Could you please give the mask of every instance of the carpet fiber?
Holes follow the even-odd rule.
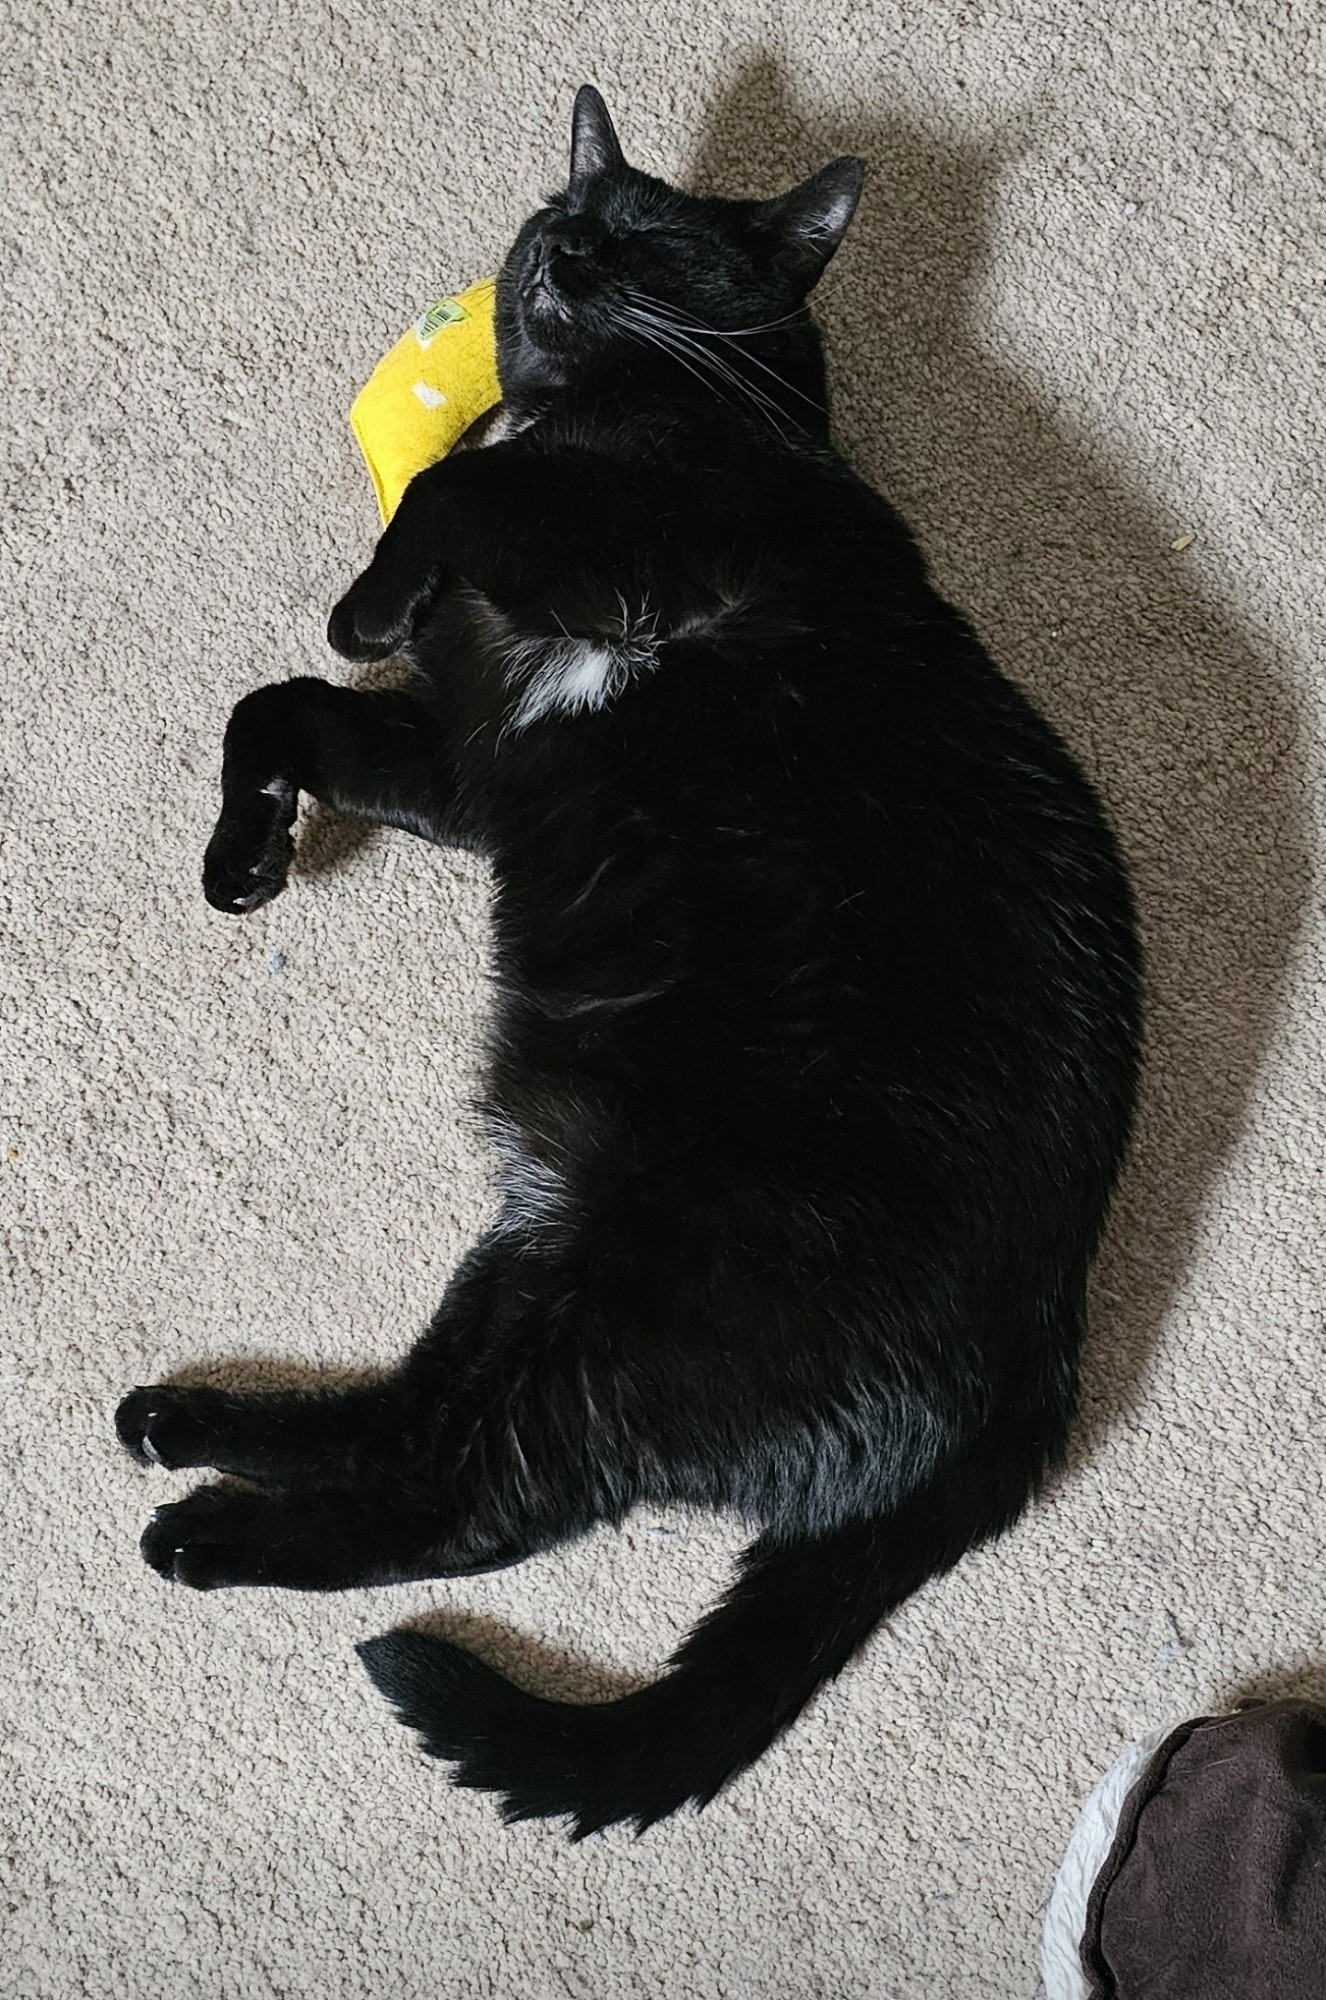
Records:
[[[481,6],[35,0],[6,29],[3,266],[6,389],[0,1191],[9,1256],[0,1352],[5,1522],[0,1653],[5,1995],[137,2000],[481,1996],[759,2000],[1021,2000],[1035,1991],[1038,1917],[1079,1803],[1126,1739],[1248,1691],[1326,1682],[1323,925],[1312,873],[1322,814],[1323,449],[1322,14],[1312,0],[1197,9],[1132,0],[930,0]],[[211,914],[197,886],[229,706],[261,679],[339,669],[322,641],[326,610],[371,548],[376,513],[344,416],[370,365],[426,302],[491,268],[524,211],[562,175],[573,87],[596,79],[640,163],[718,192],[767,192],[849,148],[871,166],[860,220],[822,290],[842,442],[915,522],[941,585],[1059,725],[1102,785],[1137,877],[1150,957],[1150,1056],[1137,1145],[1098,1275],[1084,1416],[1069,1469],[1016,1533],[913,1601],[768,1758],[703,1815],[570,1848],[546,1825],[503,1830],[487,1800],[452,1791],[367,1683],[352,1644],[405,1619],[436,1619],[539,1688],[589,1698],[650,1672],[719,1589],[739,1537],[729,1526],[652,1517],[496,1579],[322,1598],[168,1589],[135,1553],[147,1510],[186,1484],[118,1454],[110,1414],[125,1387],[183,1370],[278,1382],[390,1359],[413,1338],[491,1199],[468,1105],[483,995],[485,884],[478,864],[313,813],[289,893],[247,922]]]

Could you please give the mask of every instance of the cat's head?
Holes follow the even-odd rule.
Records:
[[[758,386],[761,364],[796,377],[801,362],[819,374],[819,345],[805,303],[850,223],[865,175],[861,160],[841,157],[781,196],[764,201],[691,197],[627,164],[602,96],[586,84],[574,102],[570,179],[521,229],[499,275],[497,303],[499,369],[507,401],[534,401],[602,373],[608,365],[649,362],[675,379],[677,394],[733,395],[732,372]]]

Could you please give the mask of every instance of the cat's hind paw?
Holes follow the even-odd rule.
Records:
[[[122,1399],[115,1412],[115,1427],[120,1443],[138,1463],[159,1465],[169,1469],[198,1462],[188,1452],[188,1432],[192,1427],[187,1405],[188,1392],[164,1386],[135,1388]]]
[[[199,1589],[274,1581],[268,1572],[276,1522],[274,1501],[267,1496],[224,1486],[210,1486],[198,1488],[182,1500],[156,1509],[139,1543],[145,1562],[165,1579]]]

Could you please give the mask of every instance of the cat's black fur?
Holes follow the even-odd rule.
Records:
[[[931,586],[911,534],[830,446],[820,343],[803,303],[851,219],[862,168],[843,160],[771,203],[692,199],[625,165],[600,98],[577,98],[571,185],[523,228],[498,280],[499,354],[510,435],[422,473],[330,623],[332,644],[354,660],[406,649],[413,671],[400,691],[362,692],[299,678],[248,695],[226,731],[222,813],[206,857],[206,895],[220,910],[248,910],[283,887],[298,793],[490,857],[495,883],[489,1111],[504,1164],[502,1217],[460,1267],[424,1339],[390,1378],[349,1393],[249,1395],[166,1387],[134,1391],[119,1410],[120,1437],[139,1457],[242,1476],[158,1510],[142,1546],[161,1574],[198,1587],[245,1583],[315,1589],[476,1572],[521,1560],[645,1502],[733,1510],[758,1530],[737,1582],[656,1683],[615,1703],[577,1707],[540,1700],[441,1638],[398,1632],[362,1648],[368,1671],[462,1782],[498,1792],[508,1816],[565,1815],[579,1832],[704,1801],[758,1756],[902,1599],[1016,1518],[1063,1447],[1075,1401],[1086,1279],[1128,1134],[1139,1051],[1139,958],[1128,883],[1095,794],[1060,741]]]

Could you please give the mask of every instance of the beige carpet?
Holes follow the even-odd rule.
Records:
[[[1326,1685],[1323,935],[1311,867],[1323,809],[1323,15],[1309,0],[1198,8],[1116,0],[925,0],[446,7],[40,0],[8,15],[1,357],[13,404],[6,422],[0,1190],[9,1245],[0,1364],[6,1573],[0,1631],[3,1995],[226,2000],[643,1995],[669,2000],[1021,2000],[1035,1991],[1038,1917],[1079,1800],[1126,1738],[1257,1686]],[[484,1166],[467,1123],[484,952],[482,871],[397,837],[315,822],[291,892],[247,923],[208,912],[197,887],[228,707],[263,678],[338,668],[321,639],[327,608],[369,550],[376,518],[343,412],[378,353],[437,291],[481,275],[562,165],[573,86],[597,79],[642,163],[723,191],[769,190],[849,147],[872,168],[860,221],[823,291],[844,442],[911,514],[943,583],[1099,776],[1137,873],[1152,961],[1152,1055],[1136,1155],[1098,1278],[1086,1417],[1072,1468],[1018,1534],[917,1599],[781,1746],[704,1816],[571,1849],[546,1825],[503,1831],[487,1801],[453,1792],[391,1718],[353,1658],[354,1640],[430,1610],[463,1617],[491,1654],[545,1688],[592,1694],[659,1661],[718,1587],[737,1537],[710,1524],[654,1519],[494,1580],[320,1599],[168,1590],[135,1553],[146,1510],[184,1482],[137,1470],[114,1449],[110,1412],[125,1386],[200,1364],[287,1374],[387,1360],[412,1339],[484,1209]]]

